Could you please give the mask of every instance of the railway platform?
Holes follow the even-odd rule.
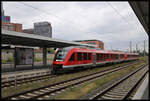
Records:
[[[148,100],[149,98],[149,72],[148,74],[143,82],[133,97],[133,100]]]
[[[52,66],[51,62],[49,65],[38,64],[34,64],[34,66],[30,65],[20,65],[15,68],[14,65],[15,64],[2,64],[1,67],[2,65],[1,69],[1,73],[4,74],[9,74],[7,73],[11,74],[9,73],[14,72],[18,71],[16,72],[21,71],[30,70],[43,69],[51,68]]]
[[[12,72],[2,73],[1,78],[2,76],[2,81],[5,80],[3,81],[7,80],[5,81],[9,80],[14,79],[16,75],[18,77],[23,77],[24,78],[34,76],[46,74],[50,74],[51,73],[50,70],[51,72],[50,68],[44,68],[42,69],[37,69],[25,70]]]

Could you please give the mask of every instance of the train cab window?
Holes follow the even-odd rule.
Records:
[[[87,53],[83,53],[83,60],[87,60]]]
[[[63,49],[59,49],[61,50],[57,50],[59,51],[57,52],[55,57],[54,60],[57,61],[64,61],[69,50]]]
[[[70,58],[69,61],[74,61],[75,59],[75,53],[73,53]]]
[[[88,53],[88,60],[91,60],[91,53]]]
[[[82,53],[81,52],[77,52],[77,60],[80,61],[82,60]]]

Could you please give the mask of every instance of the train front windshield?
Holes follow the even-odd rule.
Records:
[[[54,60],[57,61],[64,61],[66,56],[68,52],[67,50],[63,49],[59,50],[57,51],[59,52],[57,52]]]

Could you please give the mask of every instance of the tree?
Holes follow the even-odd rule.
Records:
[[[52,54],[56,53],[55,52],[54,48],[47,48],[47,52]]]

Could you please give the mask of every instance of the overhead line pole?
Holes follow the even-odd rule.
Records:
[[[145,49],[145,39],[144,42],[144,58],[146,62],[146,57],[145,54],[146,56]]]
[[[136,52],[138,52],[138,44],[136,44]]]
[[[132,42],[130,40],[130,54],[132,51]]]

